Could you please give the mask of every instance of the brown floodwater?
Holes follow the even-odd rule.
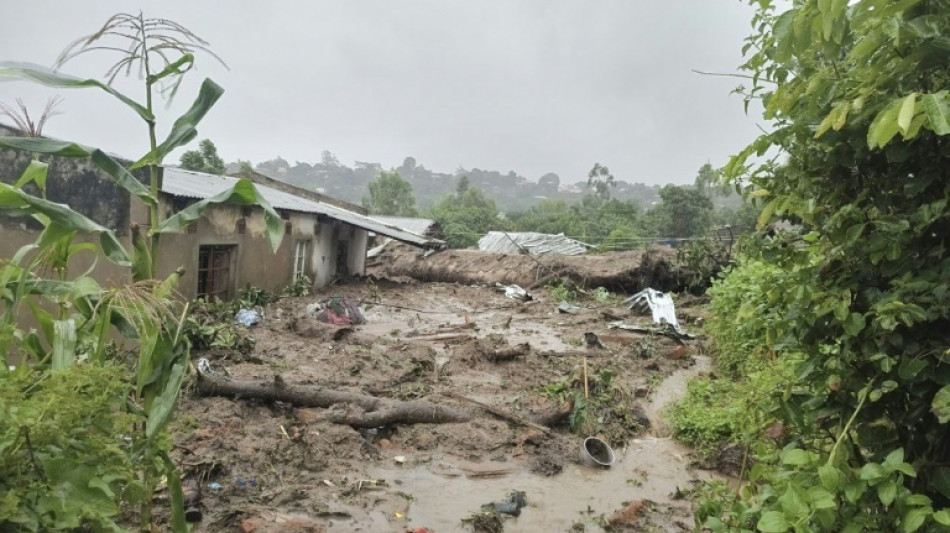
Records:
[[[689,468],[688,459],[689,449],[673,441],[661,419],[664,408],[684,394],[688,380],[709,367],[708,358],[698,358],[697,364],[689,368],[678,370],[662,382],[645,408],[655,427],[650,435],[630,441],[624,449],[615,450],[617,461],[611,469],[600,469],[583,466],[572,460],[559,475],[548,477],[530,473],[525,464],[515,461],[492,461],[474,462],[449,455],[405,455],[405,465],[367,470],[370,477],[387,480],[390,494],[401,494],[405,503],[401,505],[384,505],[372,511],[366,531],[398,531],[424,526],[438,533],[470,530],[461,519],[480,510],[481,505],[504,500],[511,491],[520,490],[527,494],[527,504],[519,516],[506,519],[503,527],[506,533],[567,531],[577,523],[584,524],[583,531],[603,531],[597,524],[597,517],[612,515],[628,502],[644,499],[672,504],[673,519],[692,525],[688,504],[673,501],[672,495],[679,489],[687,490],[694,481],[713,478],[716,474]],[[395,456],[401,453],[397,450],[388,450]],[[330,531],[344,531],[331,526]]]

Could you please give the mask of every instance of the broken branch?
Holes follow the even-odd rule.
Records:
[[[352,405],[360,408],[363,412],[327,415],[328,420],[358,428],[369,428],[395,424],[436,423],[451,423],[468,421],[473,417],[470,412],[423,401],[397,401],[349,392],[323,389],[315,386],[302,386],[288,384],[278,377],[271,383],[244,381],[233,381],[210,376],[199,371],[197,385],[198,395],[232,397],[244,399],[259,399],[272,402],[280,401],[299,407],[319,407],[326,408],[340,404]]]

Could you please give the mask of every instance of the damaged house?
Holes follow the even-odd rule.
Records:
[[[258,206],[211,205],[200,219],[179,234],[162,234],[158,247],[157,276],[163,277],[183,266],[185,271],[178,288],[184,298],[206,297],[228,299],[236,295],[237,289],[248,284],[277,292],[305,275],[312,280],[315,288],[321,288],[339,277],[364,274],[368,234],[375,233],[421,248],[440,248],[441,241],[410,232],[367,217],[356,206],[347,210],[347,204],[257,175],[251,177],[260,193],[284,219],[286,233],[280,247],[274,253],[267,239],[263,209]],[[131,224],[148,227],[148,213],[144,204],[120,187],[88,160],[53,157],[44,159],[48,164],[47,199],[66,204],[95,221],[113,230],[124,246],[130,247]],[[198,201],[211,197],[233,186],[238,178],[213,175],[165,167],[161,173],[159,201],[163,215],[167,217]],[[12,257],[19,248],[34,241],[42,227],[28,218],[0,215],[0,257]],[[83,272],[96,260],[95,276],[99,282],[108,285],[120,285],[129,282],[127,271],[100,257],[77,257],[77,264],[69,266],[75,272]],[[0,154],[0,181],[14,184],[30,161],[30,154],[4,149]],[[0,125],[0,135],[20,135],[17,130]]]

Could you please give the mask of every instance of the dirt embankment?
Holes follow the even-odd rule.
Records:
[[[367,274],[374,277],[395,279],[406,278],[429,282],[517,284],[527,288],[541,287],[560,280],[566,280],[587,288],[604,287],[612,291],[633,293],[647,286],[664,291],[680,291],[688,282],[675,262],[676,252],[670,247],[658,246],[645,250],[614,252],[597,255],[562,256],[552,255],[537,257],[525,255],[511,255],[483,252],[476,250],[448,250],[428,255],[416,248],[398,243],[390,243],[378,256],[370,260],[367,266]]]
[[[692,372],[694,358],[701,358],[701,342],[689,342],[685,349],[672,339],[607,329],[613,317],[644,324],[649,320],[617,305],[619,295],[609,303],[582,301],[579,315],[560,314],[546,291],[536,291],[532,302],[509,299],[492,287],[436,283],[380,284],[334,286],[331,293],[363,301],[367,324],[343,329],[318,324],[304,312],[307,305],[331,294],[283,300],[265,310],[263,323],[252,330],[258,344],[250,355],[223,352],[195,355],[208,357],[220,380],[275,390],[275,395],[251,395],[229,390],[222,396],[200,396],[194,385],[183,397],[174,427],[174,457],[185,477],[202,488],[203,521],[196,531],[293,532],[403,532],[427,526],[433,532],[472,531],[480,522],[461,521],[480,512],[482,504],[503,500],[510,491],[526,491],[527,505],[518,517],[502,517],[503,531],[600,531],[614,515],[652,524],[661,531],[680,531],[690,523],[688,505],[671,497],[701,475],[687,468],[687,451],[664,439],[651,438],[644,415],[654,416],[649,399],[670,373]],[[435,423],[420,419],[369,427],[351,422],[379,411],[378,406],[433,405],[467,417]],[[578,464],[581,441],[593,431],[615,444],[619,464],[610,470],[594,470]],[[300,389],[332,392],[329,407],[295,407]],[[573,415],[586,389],[594,409],[584,421]],[[605,348],[587,347],[588,333],[596,335]],[[702,312],[685,307],[679,311],[682,321]],[[568,415],[545,418],[566,408]],[[650,500],[632,508],[627,503]]]

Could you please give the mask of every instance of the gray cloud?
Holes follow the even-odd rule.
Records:
[[[757,135],[754,121],[743,114],[740,98],[728,95],[739,80],[696,75],[691,69],[732,73],[741,61],[740,50],[752,10],[740,0],[604,1],[465,2],[450,0],[331,2],[188,1],[166,0],[157,5],[141,4],[146,15],[172,18],[205,37],[230,66],[229,72],[206,57],[199,58],[199,69],[164,116],[167,126],[186,108],[202,76],[211,76],[228,91],[200,128],[200,137],[213,139],[226,159],[264,160],[280,155],[292,162],[318,160],[322,150],[331,150],[343,161],[377,161],[392,167],[411,155],[431,169],[450,172],[459,166],[517,172],[531,179],[555,171],[567,182],[582,180],[595,161],[609,166],[617,178],[648,183],[690,182],[704,161],[720,164]],[[21,2],[5,6],[0,25],[0,58],[50,64],[66,43],[97,28],[112,12],[130,9],[130,2],[110,0],[91,3]],[[99,146],[127,156],[141,155],[148,140],[140,122],[107,96],[80,91],[48,91],[26,83],[0,83],[0,102],[22,97],[37,110],[49,94],[63,94],[65,114],[50,121],[46,134]],[[103,57],[86,57],[63,70],[87,76],[100,75],[108,65]],[[135,96],[142,90],[125,79],[118,85]]]

